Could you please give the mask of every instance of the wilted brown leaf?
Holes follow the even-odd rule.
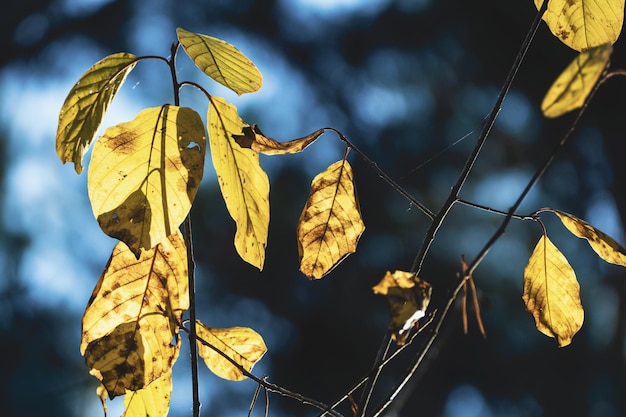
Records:
[[[244,127],[241,135],[233,135],[234,140],[242,147],[251,149],[257,152],[269,155],[298,153],[303,150],[324,133],[325,129],[320,129],[302,138],[296,139],[286,142],[279,142],[271,138],[266,137],[260,130],[256,124]]]

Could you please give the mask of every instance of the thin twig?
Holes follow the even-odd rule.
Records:
[[[383,368],[378,368],[372,377],[368,379],[367,383],[363,391],[359,404],[359,416],[364,417],[376,383],[382,369]],[[374,362],[375,364],[383,362],[387,355],[392,342],[392,329],[389,328],[385,335],[378,351]]]

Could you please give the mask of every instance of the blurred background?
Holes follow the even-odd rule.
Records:
[[[59,111],[69,89],[90,66],[108,54],[124,51],[136,54],[169,56],[176,26],[224,39],[245,53],[265,76],[262,90],[239,98],[205,77],[181,51],[178,61],[179,80],[192,80],[237,106],[244,121],[258,124],[266,135],[282,141],[304,136],[323,126],[336,127],[418,200],[435,211],[441,206],[463,165],[537,11],[530,0],[468,2],[459,0],[216,0],[201,2],[186,0],[4,0],[0,12],[0,208],[0,312],[0,413],[4,416],[102,416],[102,408],[79,351],[81,314],[116,242],[101,232],[88,204],[85,173],[77,177],[71,164],[61,165],[54,146]],[[199,318],[211,327],[250,326],[262,334],[270,350],[254,369],[256,375],[301,394],[330,404],[368,372],[388,326],[387,301],[370,290],[388,270],[409,270],[429,224],[425,216],[379,178],[354,152],[350,156],[366,228],[357,250],[324,279],[311,283],[299,272],[295,228],[313,176],[343,156],[343,146],[328,133],[299,155],[261,158],[271,182],[271,217],[266,266],[261,273],[239,259],[233,247],[234,226],[221,198],[210,160],[192,213],[196,254]],[[584,326],[566,349],[537,331],[521,300],[523,268],[542,231],[532,222],[513,221],[474,274],[488,337],[484,340],[472,318],[467,336],[463,334],[459,306],[451,312],[426,359],[387,416],[513,417],[532,416],[626,416],[625,270],[599,260],[584,241],[571,236],[550,213],[543,216],[549,235],[577,272],[585,314]],[[576,54],[561,43],[542,25],[461,196],[466,200],[506,211],[572,123],[573,113],[552,121],[542,117],[539,107],[544,93]],[[554,207],[581,217],[623,243],[626,202],[623,142],[626,138],[624,81],[616,76],[601,89],[565,148],[519,210],[525,214],[542,207]],[[421,276],[433,285],[431,308],[441,308],[455,284],[462,254],[472,260],[503,220],[500,216],[460,205],[453,207],[427,258]],[[102,127],[133,119],[141,109],[173,101],[167,66],[150,60],[138,63],[111,106]],[[202,416],[246,416],[256,384],[223,381],[201,367]],[[187,340],[175,367],[170,417],[192,415]],[[420,339],[383,372],[371,403],[374,407],[385,399],[423,343]],[[275,393],[270,396],[270,416],[316,416],[319,412]],[[207,99],[191,89],[183,89],[182,102],[206,116]],[[625,68],[625,49],[619,39],[612,60],[614,68]],[[108,403],[110,417],[122,414],[121,398]],[[261,403],[252,415],[263,416]]]

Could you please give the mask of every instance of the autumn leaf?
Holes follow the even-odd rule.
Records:
[[[392,329],[392,338],[399,345],[404,345],[409,331],[416,326],[420,318],[424,317],[425,313],[430,301],[432,290],[431,285],[425,281],[415,276],[415,273],[397,270],[392,273],[388,271],[378,284],[372,288],[374,293],[385,296],[389,304],[391,317],[390,321],[390,325]]]
[[[605,44],[580,53],[559,76],[552,85],[546,94],[542,102],[541,108],[544,115],[550,118],[554,118],[573,110],[581,107],[595,86],[606,67],[608,63],[613,50],[611,44]]]
[[[605,44],[613,44],[618,38],[622,29],[624,14],[624,0],[550,0],[543,18],[554,35],[569,47],[580,52]],[[544,0],[535,0],[535,5],[539,11]]]
[[[82,160],[97,132],[109,105],[128,74],[135,66],[137,59],[134,55],[127,53],[117,53],[106,57],[98,62],[86,71],[77,82],[66,98],[60,111],[56,139],[56,152],[63,163],[73,161],[76,172],[80,174],[83,169]]]
[[[617,265],[626,266],[626,249],[605,233],[586,222],[568,213],[557,210],[548,210],[555,213],[559,218],[563,224],[571,233],[580,238],[586,239],[593,250],[605,261]]]
[[[267,350],[266,346],[262,337],[252,329],[243,327],[221,328],[209,328],[197,320],[198,352],[209,369],[218,376],[227,380],[238,381],[247,378],[233,363],[217,352],[210,345],[222,352],[229,358],[250,373],[254,365],[260,360]]]
[[[82,336],[80,348],[91,374],[102,382],[111,398],[124,394],[126,390],[136,391],[167,372],[177,357],[180,344],[172,345],[172,339],[178,340],[178,325],[184,312],[189,308],[186,248],[181,234],[177,229],[171,237],[151,250],[143,252],[139,260],[123,242],[116,244],[109,261],[94,290],[82,319]]]
[[[261,270],[264,264],[270,213],[269,200],[269,179],[260,165],[258,153],[241,147],[232,138],[233,134],[240,133],[246,125],[239,117],[235,107],[227,103],[221,98],[213,96],[209,107],[208,120],[209,134],[212,160],[216,171],[221,191],[229,213],[235,222],[237,227],[234,242],[236,250],[242,259]]]
[[[347,256],[355,252],[358,241],[365,228],[361,215],[353,181],[352,168],[346,159],[334,163],[313,179],[309,197],[301,214],[297,227],[298,246],[300,261],[300,271],[310,279],[320,279],[329,272]]]
[[[171,370],[153,381],[144,388],[136,391],[127,391],[124,398],[124,404],[125,410],[121,417],[166,417],[168,413],[172,389],[172,375]]]
[[[304,137],[285,142],[279,142],[271,138],[265,137],[256,124],[251,125],[243,128],[242,135],[233,135],[234,140],[242,147],[251,149],[257,152],[269,155],[298,153],[303,150],[324,133],[325,129],[319,129],[311,134]]]
[[[163,241],[177,229],[188,214],[203,175],[205,150],[205,132],[204,125],[198,114],[190,108],[165,105],[160,107],[146,109],[139,113],[133,121],[108,128],[94,147],[88,173],[88,190],[94,214],[105,233],[126,243],[138,258],[142,249],[148,250]]]
[[[527,309],[534,317],[537,329],[548,336],[556,338],[560,347],[569,345],[572,338],[582,326],[584,318],[584,311],[580,301],[580,288],[574,272],[567,260],[545,234],[539,241],[534,250],[524,271],[523,299]]]
[[[262,75],[251,61],[234,46],[222,40],[212,37],[187,31],[181,28],[177,28],[178,38],[185,51],[194,62],[197,67],[214,80],[240,95],[244,93],[254,92],[260,89],[262,85]]]

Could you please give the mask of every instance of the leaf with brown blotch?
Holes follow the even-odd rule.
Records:
[[[544,115],[549,118],[555,118],[578,108],[582,107],[607,66],[613,50],[611,44],[605,44],[600,46],[590,49],[579,54],[557,78],[546,94],[541,105],[541,109]]]
[[[271,138],[266,137],[260,130],[256,124],[244,127],[241,135],[233,135],[234,140],[242,147],[251,149],[257,152],[269,155],[286,154],[296,153],[302,151],[324,133],[325,129],[320,129],[304,137],[285,142],[279,142]]]
[[[241,147],[232,138],[232,134],[241,132],[246,125],[239,117],[236,108],[219,97],[213,96],[209,107],[208,120],[209,136],[212,160],[216,171],[222,195],[226,204],[227,209],[237,226],[234,240],[235,248],[242,259],[261,270],[264,264],[270,213],[269,200],[269,179],[260,164],[258,153]]]
[[[105,233],[126,243],[138,258],[142,249],[149,250],[164,240],[176,230],[188,214],[203,175],[206,144],[204,125],[199,115],[189,108],[165,105],[160,107],[146,109],[139,113],[133,121],[108,128],[94,147],[88,173],[88,191],[94,214]]]
[[[144,388],[136,391],[127,391],[124,397],[124,404],[125,410],[121,417],[166,417],[168,414],[172,389],[172,374],[171,370],[160,377],[153,381]]]
[[[193,61],[197,67],[214,80],[240,95],[244,93],[254,92],[260,89],[262,85],[262,75],[253,63],[242,53],[232,45],[220,39],[188,31],[177,27],[177,36],[185,51]]]
[[[586,239],[591,247],[598,255],[601,258],[607,262],[626,267],[626,249],[608,235],[584,221],[568,213],[557,210],[548,210],[554,212],[559,218],[563,224],[571,233],[580,238]]]
[[[427,308],[429,304],[432,292],[432,288],[429,283],[415,276],[415,273],[397,270],[392,273],[388,271],[378,284],[372,288],[375,295],[376,294],[384,295],[389,303],[391,319],[390,320],[390,325],[392,329],[392,338],[399,345],[404,345],[409,331],[416,326],[420,318],[424,317]]]
[[[358,241],[365,228],[361,215],[354,185],[352,168],[346,159],[334,163],[313,179],[309,197],[301,214],[297,227],[298,246],[300,261],[300,271],[310,279],[319,279],[328,273],[348,255],[355,252]]]
[[[179,340],[178,325],[189,304],[186,249],[181,232],[177,230],[172,236],[152,250],[143,252],[138,260],[122,241],[116,245],[105,269],[90,299],[82,319],[82,336],[80,348],[91,374],[97,377],[104,385],[111,398],[124,394],[126,390],[137,391],[170,369],[177,356],[180,344],[172,345],[173,338]]]
[[[573,270],[564,256],[554,245],[547,236],[543,235],[536,246],[524,271],[523,299],[527,309],[534,317],[537,329],[548,336],[556,338],[560,347],[569,345],[573,336],[579,331],[582,326],[584,318],[584,312],[580,299],[580,287]]]
[[[197,320],[198,352],[209,369],[216,375],[227,380],[238,381],[248,378],[236,366],[210,346],[217,349],[248,372],[252,370],[253,366],[260,360],[267,350],[266,346],[262,337],[252,329],[244,327],[220,328],[209,328]]]
[[[137,61],[137,57],[128,53],[117,53],[108,56],[99,61],[86,71],[77,82],[66,98],[60,111],[56,137],[56,152],[63,163],[73,161],[76,172],[80,174],[83,169],[82,160],[97,132],[109,106],[129,72],[133,69]]]

